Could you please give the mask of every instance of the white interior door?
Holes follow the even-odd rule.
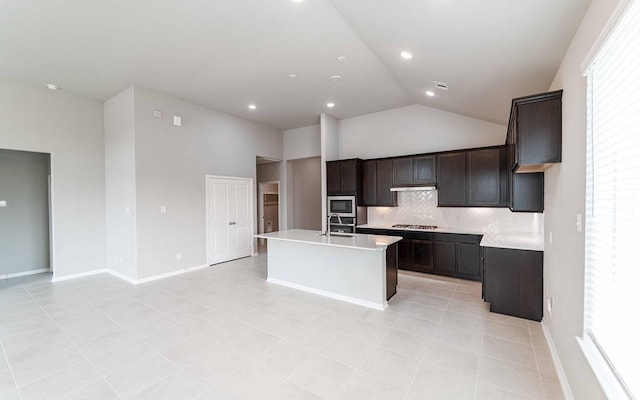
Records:
[[[251,179],[243,179],[207,177],[207,216],[208,264],[213,264],[231,260],[251,255],[251,217],[252,212],[251,193]]]

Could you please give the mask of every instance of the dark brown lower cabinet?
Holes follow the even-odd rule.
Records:
[[[465,279],[481,281],[481,254],[479,244],[482,236],[478,235],[456,234],[445,234],[439,233],[434,236],[435,253],[434,272]]]
[[[483,295],[484,301],[490,303],[490,311],[531,320],[540,321],[543,315],[543,251],[534,251],[486,247],[482,249],[484,254]]]
[[[386,254],[386,280],[387,300],[388,300],[395,295],[397,290],[398,276],[398,243],[395,243],[387,247]]]
[[[363,228],[357,228],[356,233],[393,236],[402,236],[403,240],[397,243],[398,269],[437,274],[479,281],[481,280],[481,255],[479,243],[481,239],[481,235],[452,234],[412,231]]]

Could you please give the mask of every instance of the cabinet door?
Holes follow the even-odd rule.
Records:
[[[436,182],[436,160],[435,156],[418,156],[413,158],[414,178],[414,184],[432,184]]]
[[[522,173],[518,174],[514,173],[509,173],[510,183],[509,187],[510,195],[510,210],[516,212],[543,212],[544,208],[544,173],[539,172],[537,173]]]
[[[387,300],[389,300],[392,296],[396,294],[398,279],[398,243],[394,243],[387,247],[386,254],[386,280]]]
[[[393,185],[397,186],[408,185],[412,185],[414,182],[413,157],[405,157],[393,159]]]
[[[363,185],[363,202],[365,206],[373,206],[377,205],[377,190],[376,186],[377,176],[377,160],[370,160],[363,163],[363,177],[362,181]]]
[[[457,244],[457,272],[463,274],[472,275],[476,277],[480,276],[481,261],[480,254],[480,246],[476,243],[467,243],[461,242]]]
[[[543,315],[543,252],[494,248],[484,248],[485,262],[484,282],[485,300],[490,303],[490,311],[524,318],[540,321]]]
[[[531,165],[561,162],[561,141],[562,119],[561,100],[558,96],[554,98],[517,105],[517,136],[516,140],[518,160],[518,165]]]
[[[404,269],[411,269],[411,239],[402,239],[398,244],[398,267]]]
[[[326,165],[327,173],[327,195],[333,195],[340,194],[341,188],[341,170],[340,161],[328,161]]]
[[[376,185],[377,197],[376,206],[397,206],[397,192],[390,192],[393,182],[393,162],[391,159],[377,160],[377,176]]]
[[[456,246],[455,242],[443,241],[439,241],[436,237],[435,246],[435,259],[434,268],[438,270],[450,272],[456,272]]]
[[[340,189],[342,193],[356,195],[357,193],[358,169],[358,164],[357,160],[344,160],[340,161],[340,165],[341,169],[340,176],[341,183],[340,184],[341,189]]]
[[[482,150],[474,150],[467,152],[468,183],[467,192],[468,206],[496,206],[504,205],[506,199],[502,196],[506,182],[501,181],[505,176],[500,169],[502,165],[504,170],[504,163],[502,158],[505,154],[499,149],[484,149]]]
[[[412,264],[415,270],[426,272],[429,272],[433,270],[433,242],[429,240],[420,240],[412,239],[411,242]]]
[[[465,206],[467,202],[466,197],[466,152],[458,152],[438,155],[438,177],[437,181],[438,185],[438,206]]]

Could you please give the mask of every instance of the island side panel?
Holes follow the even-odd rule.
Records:
[[[268,281],[289,286],[319,294],[377,309],[383,309],[387,307],[386,296],[386,282],[387,278],[386,265],[386,251],[368,250],[270,239],[268,245]]]

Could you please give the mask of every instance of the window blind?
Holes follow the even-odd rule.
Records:
[[[630,398],[635,399],[640,397],[640,277],[640,1],[636,0],[629,7],[602,46],[588,71],[587,114],[588,120],[587,153],[585,268],[585,338],[592,341]]]

